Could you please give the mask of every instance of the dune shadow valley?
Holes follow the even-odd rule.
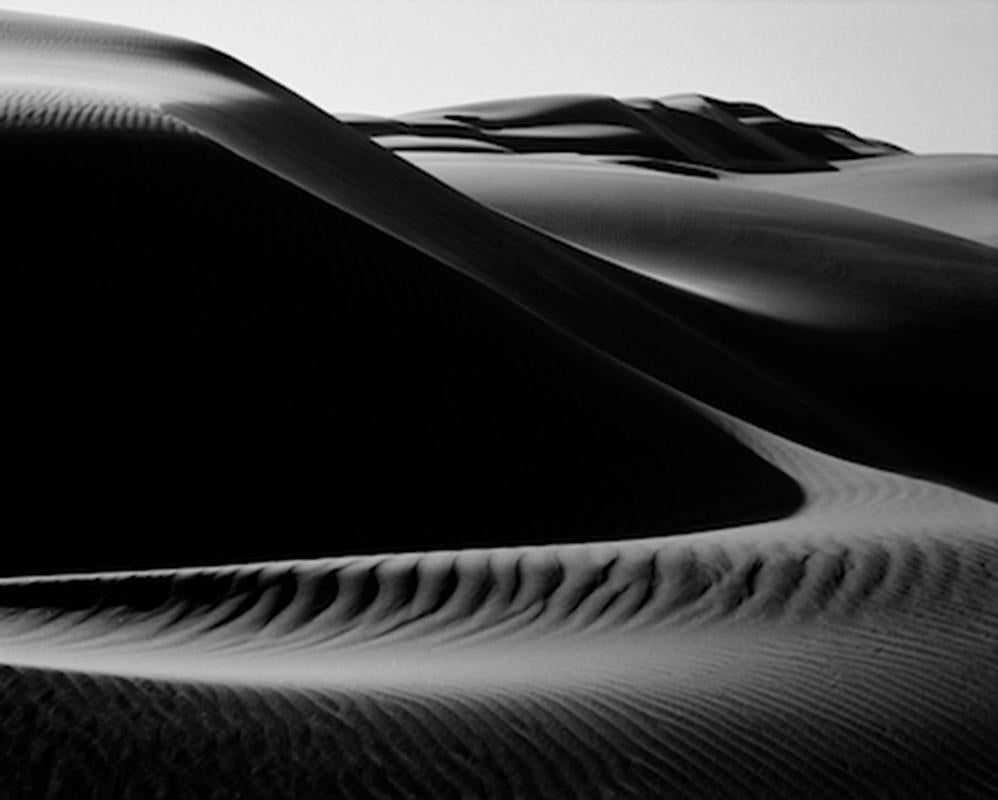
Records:
[[[796,121],[754,102],[691,94],[633,97],[581,94],[515,97],[385,116],[328,112],[233,57],[198,43],[124,27],[0,11],[0,161],[4,201],[3,274],[7,544],[0,566],[0,798],[821,798],[998,799],[998,154],[922,154],[824,122]]]

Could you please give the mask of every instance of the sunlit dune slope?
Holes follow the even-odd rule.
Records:
[[[998,155],[936,154],[923,156],[905,155],[850,163],[832,176],[812,175],[803,181],[798,175],[737,177],[753,188],[761,188],[789,195],[823,200],[886,215],[996,247],[998,247]]]
[[[995,209],[998,204],[998,156],[979,154],[911,155],[896,145],[856,135],[837,126],[791,121],[756,103],[724,101],[700,95],[617,99],[605,96],[567,95],[510,99],[404,114],[395,119],[348,115],[344,120],[391,151],[479,151],[499,147],[521,153],[577,153],[605,162],[639,166],[648,170],[716,178],[746,186],[837,203],[930,227],[993,246],[998,244]]]
[[[480,201],[622,267],[741,313],[723,329],[714,328],[705,314],[698,324],[755,365],[824,408],[824,413],[849,419],[878,434],[825,437],[819,428],[795,428],[763,410],[747,412],[768,427],[856,458],[993,492],[994,411],[998,398],[980,377],[994,347],[994,310],[998,302],[996,249],[894,219],[834,204],[753,191],[735,184],[555,157],[518,158],[438,153],[406,153],[408,159]],[[697,394],[720,406],[728,402],[700,389]]]
[[[926,159],[828,125],[796,123],[757,105],[689,95],[621,100],[601,96],[521,98],[389,118],[329,115],[231,57],[192,43],[121,28],[0,13],[0,163],[6,183],[4,328],[11,539],[0,584],[0,795],[53,797],[376,797],[989,798],[998,794],[998,488],[994,476],[996,390],[989,379],[998,274],[980,210],[990,195],[962,157]],[[945,214],[905,193],[922,182],[953,202]]]
[[[998,507],[947,489],[839,462],[742,428],[766,455],[806,487],[808,503],[793,519],[722,531],[632,542],[453,552],[5,581],[0,587],[0,630],[4,645],[2,740],[8,783],[107,793],[120,787],[226,796],[526,796],[835,797],[988,796],[998,784],[995,629],[998,619]]]

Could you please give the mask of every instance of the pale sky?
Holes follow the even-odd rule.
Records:
[[[210,44],[254,66],[327,110],[388,114],[468,101],[560,92],[591,92],[627,96],[699,92],[727,99],[757,101],[790,118],[843,125],[862,135],[889,140],[919,152],[998,152],[998,0],[493,0],[0,0],[1,7],[120,23],[183,36]]]

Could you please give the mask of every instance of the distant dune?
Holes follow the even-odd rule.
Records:
[[[998,310],[998,156],[920,155],[825,124],[799,123],[754,104],[691,95],[622,99],[593,95],[510,99],[387,117],[326,113],[238,61],[201,45],[133,30],[15,13],[0,13],[0,146],[5,194],[7,436],[10,545],[0,580],[0,785],[9,797],[395,797],[986,798],[998,796],[998,509],[994,319]]]

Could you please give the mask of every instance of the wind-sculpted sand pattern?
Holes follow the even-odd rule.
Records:
[[[998,796],[998,504],[994,473],[996,389],[988,379],[998,281],[983,205],[994,157],[972,156],[974,181],[960,157],[931,161],[832,127],[789,122],[758,106],[701,99],[540,98],[342,123],[243,65],[199,45],[127,30],[11,14],[0,16],[0,151],[8,196],[6,337],[14,408],[9,417],[10,543],[0,585],[0,786],[8,797],[981,797]],[[890,197],[931,177],[959,215]]]

